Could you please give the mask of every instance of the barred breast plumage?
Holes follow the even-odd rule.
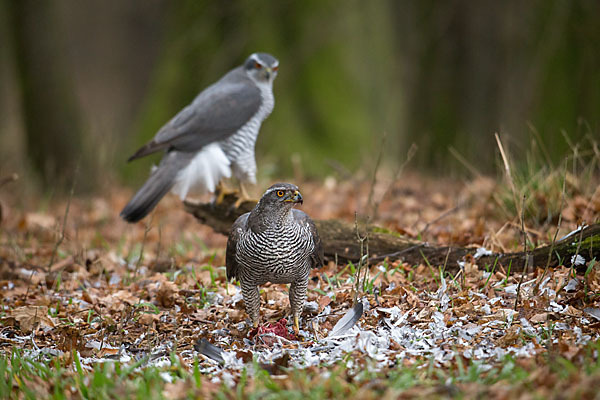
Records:
[[[227,277],[239,279],[247,312],[255,326],[258,324],[260,300],[258,286],[267,282],[291,284],[289,293],[291,310],[294,318],[294,327],[298,331],[298,320],[305,301],[309,274],[311,268],[319,267],[323,262],[323,252],[321,242],[313,221],[303,212],[292,207],[303,200],[295,185],[287,184],[275,184],[266,191],[257,205],[252,211],[239,217],[234,224],[228,240],[226,260],[227,268]]]
[[[274,98],[272,90],[272,84],[267,84],[257,83],[262,102],[255,116],[235,134],[221,142],[221,146],[228,159],[231,161],[231,165],[234,176],[241,181],[256,184],[256,176],[255,145],[263,119],[270,115],[274,107]]]

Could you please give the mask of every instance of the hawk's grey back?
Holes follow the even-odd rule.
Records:
[[[261,92],[246,75],[240,66],[227,74],[220,80],[203,91],[194,99],[192,103],[183,109],[157,132],[153,140],[136,152],[129,160],[137,159],[160,150],[169,149],[188,152],[198,151],[207,144],[230,137],[248,122],[259,110],[261,102]]]

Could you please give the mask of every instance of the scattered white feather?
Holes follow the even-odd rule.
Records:
[[[488,250],[484,247],[478,247],[474,255],[474,258],[477,259],[483,256],[488,256],[493,254],[492,251]]]
[[[243,300],[243,297],[241,291],[238,286],[234,286],[235,293],[231,297],[231,299],[227,302],[233,306],[235,306],[239,301]]]
[[[446,311],[450,302],[450,298],[447,294],[447,285],[444,277],[443,278],[443,275],[440,276],[441,282],[440,286],[436,294],[438,299],[440,303],[441,309],[442,311]]]
[[[598,320],[600,320],[600,310],[599,308],[587,307],[588,308],[584,308],[584,312],[590,315]]]
[[[571,264],[575,266],[584,265],[586,261],[585,258],[578,254],[571,257]]]
[[[567,292],[573,292],[577,290],[579,286],[579,282],[578,279],[574,278],[572,279],[571,279],[565,287],[564,290]]]
[[[588,227],[589,226],[585,224],[581,224],[583,225],[579,226],[574,230],[570,232],[566,235],[559,239],[559,241],[561,241],[575,234]]]
[[[517,284],[513,284],[505,287],[504,290],[506,293],[515,294],[517,293]]]

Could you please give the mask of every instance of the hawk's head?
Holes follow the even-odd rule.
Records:
[[[250,78],[257,83],[269,83],[273,81],[277,74],[279,62],[275,57],[267,53],[254,53],[248,57],[244,64],[244,69]]]
[[[297,186],[289,183],[277,183],[268,188],[262,197],[260,201],[264,205],[279,208],[292,208],[295,204],[303,202],[303,198],[299,191]]]
[[[298,186],[287,183],[277,183],[267,189],[255,207],[251,212],[248,218],[248,224],[251,230],[256,233],[260,233],[271,227],[290,223],[289,218],[293,216],[293,207],[297,204],[302,202],[302,196],[298,190]]]

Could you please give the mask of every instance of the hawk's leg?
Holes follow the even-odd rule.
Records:
[[[250,196],[248,194],[243,182],[241,180],[239,183],[240,189],[239,194],[240,192],[240,195],[236,201],[233,206],[233,208],[239,208],[241,204],[245,202],[245,201],[252,200]]]
[[[254,285],[249,285],[247,286],[242,284],[242,295],[245,305],[246,312],[250,318],[255,329],[259,324],[260,318],[259,312],[260,304],[260,296],[258,286]]]
[[[306,298],[308,279],[302,279],[302,280],[291,283],[289,293],[289,297],[291,309],[294,321],[294,331],[297,335],[299,331],[299,318],[303,310],[303,308]]]
[[[225,197],[230,194],[234,194],[238,193],[236,190],[228,188],[225,184],[223,180],[221,180],[218,184],[215,191],[215,198],[214,203],[218,205],[219,204],[221,204]]]

